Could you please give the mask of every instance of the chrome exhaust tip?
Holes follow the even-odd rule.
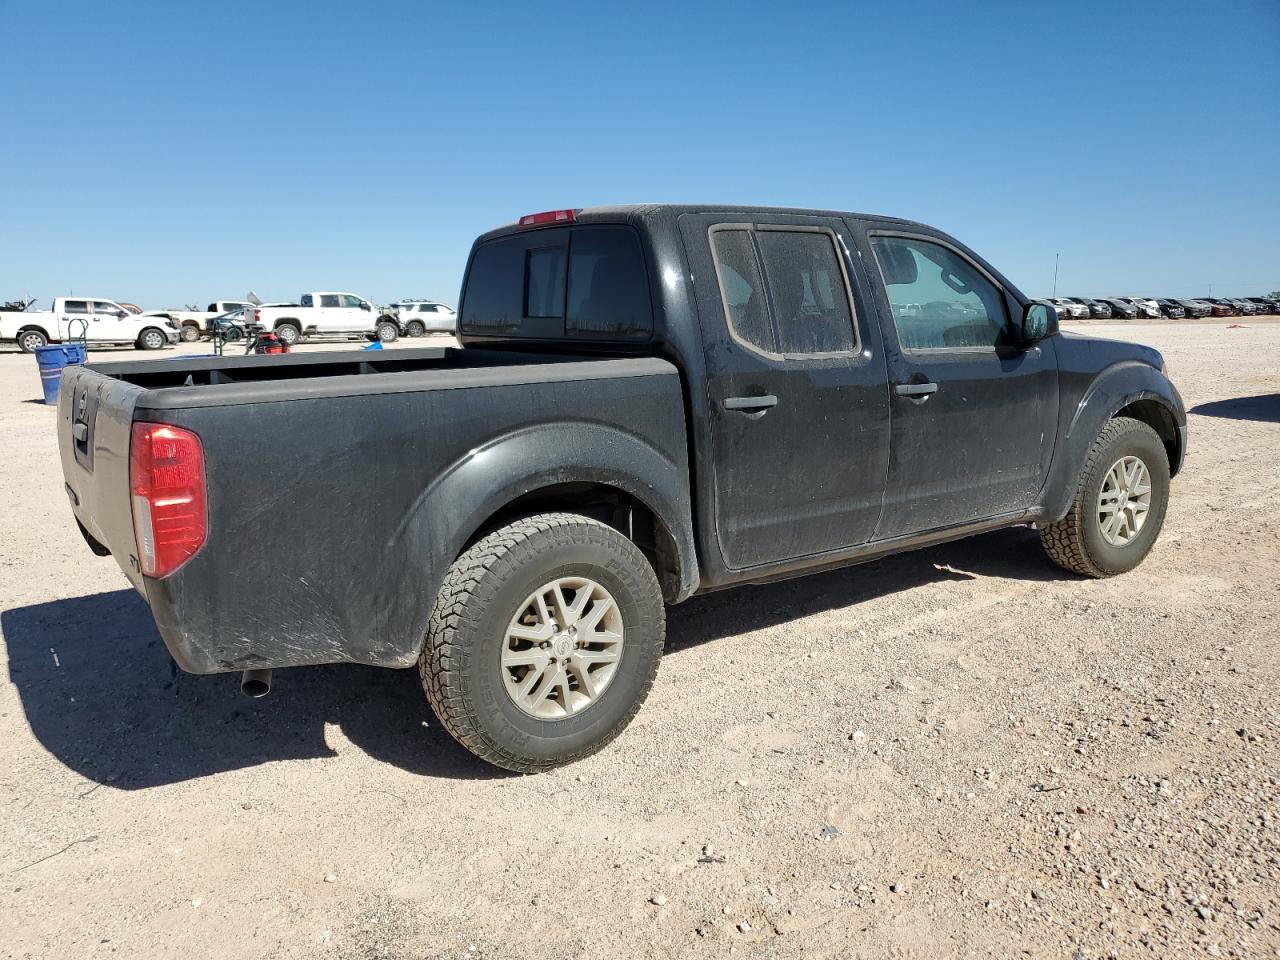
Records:
[[[243,694],[252,698],[260,698],[265,696],[270,692],[272,685],[272,669],[250,669],[243,672],[241,682],[241,690]]]

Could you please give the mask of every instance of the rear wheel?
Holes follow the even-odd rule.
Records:
[[[18,335],[17,342],[22,352],[28,353],[32,353],[38,348],[48,345],[48,338],[42,331],[36,330],[25,330]]]
[[[393,342],[399,338],[399,327],[394,321],[388,320],[382,320],[377,323],[375,330],[378,341],[383,342]]]
[[[415,320],[408,323],[405,330],[406,336],[415,338],[424,336],[426,332],[425,325],[420,321]]]
[[[1121,417],[1109,421],[1091,448],[1072,507],[1063,520],[1041,527],[1041,542],[1051,559],[1067,570],[1089,577],[1106,577],[1132,570],[1148,555],[1160,531],[1167,509],[1170,476],[1167,452],[1155,430],[1140,421]]]
[[[274,332],[279,339],[286,344],[291,347],[299,342],[301,338],[301,333],[298,327],[289,323],[281,323],[275,328]]]
[[[138,349],[147,350],[157,350],[162,348],[166,345],[167,339],[163,331],[155,328],[146,328],[139,336],[136,345]]]
[[[180,335],[180,339],[184,342],[190,343],[199,340],[201,333],[200,329],[195,324],[184,324],[181,329]]]
[[[645,699],[656,675],[665,637],[665,612],[661,590],[651,565],[634,543],[604,523],[573,514],[542,514],[505,526],[476,543],[451,566],[435,605],[419,665],[428,699],[445,728],[465,747],[489,763],[518,772],[536,772],[586,757],[604,747],[626,727]]]

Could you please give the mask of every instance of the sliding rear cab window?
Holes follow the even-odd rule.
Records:
[[[638,236],[629,226],[581,225],[519,232],[485,242],[475,249],[465,283],[459,313],[460,328],[464,334],[530,339],[645,340],[652,335],[653,324],[648,277]]]

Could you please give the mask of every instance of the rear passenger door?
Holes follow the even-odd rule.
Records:
[[[890,539],[1014,514],[1033,506],[1045,479],[1054,442],[1058,403],[1057,363],[1052,337],[1027,348],[1016,341],[1011,320],[1019,306],[994,275],[946,238],[921,233],[873,228],[864,236],[873,268],[889,371],[892,434],[884,512],[874,539]]]
[[[710,473],[713,477],[716,536],[727,567],[741,569],[807,557],[864,543],[871,538],[879,516],[886,475],[889,437],[886,371],[873,312],[861,292],[865,288],[860,266],[849,258],[846,228],[838,219],[760,214],[745,222],[702,214],[681,216],[681,230],[692,270],[703,339],[712,434]]]
[[[85,300],[65,299],[63,303],[61,315],[57,318],[58,334],[59,339],[66,340],[83,336],[90,340],[105,339],[98,335],[91,309],[91,302]]]
[[[330,294],[319,294],[318,308],[315,312],[314,322],[318,332],[331,333],[343,329],[343,320],[339,294],[334,293]]]

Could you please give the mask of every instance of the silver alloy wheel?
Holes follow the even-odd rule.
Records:
[[[624,627],[618,603],[601,584],[584,577],[561,577],[542,586],[525,599],[508,625],[501,656],[502,670],[507,693],[524,713],[542,719],[562,719],[579,713],[595,704],[615,676],[622,654]]]
[[[1099,526],[1104,539],[1112,545],[1123,547],[1132,541],[1142,529],[1151,506],[1152,485],[1150,473],[1144,462],[1136,456],[1125,456],[1113,464],[1106,474],[1099,494],[1097,509]]]
[[[274,330],[276,337],[286,344],[292,346],[297,343],[300,338],[300,334],[297,328],[290,324],[282,324]]]
[[[144,333],[143,338],[144,345],[149,349],[159,349],[164,346],[166,339],[162,333],[153,330]]]
[[[42,334],[34,331],[25,331],[20,338],[20,346],[27,352],[34,352],[36,348],[46,345],[46,341]]]

